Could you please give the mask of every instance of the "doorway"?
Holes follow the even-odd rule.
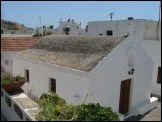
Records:
[[[130,91],[131,79],[126,79],[128,80],[125,80],[121,82],[120,90],[120,94],[119,109],[119,113],[126,114],[128,112],[129,106],[129,99]]]
[[[67,25],[67,28],[66,26],[64,30],[65,34],[66,35],[70,35],[70,29]]]
[[[50,78],[50,91],[52,92],[56,92],[56,79]]]

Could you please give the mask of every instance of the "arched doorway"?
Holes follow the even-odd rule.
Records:
[[[68,26],[67,25],[64,29],[64,34],[66,35],[70,35],[70,27]]]

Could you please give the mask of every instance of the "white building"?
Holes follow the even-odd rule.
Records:
[[[43,31],[41,27],[36,28],[35,35],[42,35],[43,32],[45,34],[43,34],[44,36],[49,35],[84,35],[88,33],[85,31],[86,30],[81,28],[81,24],[76,23],[72,18],[72,20],[68,19],[67,21],[61,21],[60,20],[59,25],[58,27],[54,29],[55,28],[49,28],[51,27],[47,28],[46,26],[43,27]]]
[[[80,25],[75,22],[73,21],[75,20],[71,20],[71,22],[69,18],[69,21],[60,21],[59,24],[58,30],[58,34],[63,35],[82,35],[86,34],[85,29],[82,29],[81,26],[82,25]]]
[[[152,80],[153,82],[152,93],[161,97],[161,40],[144,40],[140,41],[140,44],[148,54],[150,56],[154,63],[153,74]]]
[[[41,94],[45,92],[51,91],[55,92],[69,103],[82,104],[88,92],[92,94],[86,99],[86,103],[91,102],[95,103],[99,103],[103,106],[111,106],[113,110],[119,113],[121,120],[133,115],[143,114],[156,107],[157,98],[154,97],[150,98],[150,96],[152,85],[152,79],[154,63],[149,56],[145,50],[141,47],[136,39],[132,34],[126,38],[120,37],[94,36],[47,36],[43,38],[30,49],[20,52],[14,56],[13,61],[13,71],[14,75],[21,75],[27,77],[27,82],[24,84],[23,89],[28,95],[29,91],[33,96],[40,97]]]
[[[12,74],[13,70],[13,62],[12,57],[16,52],[24,50],[30,47],[38,38],[35,38],[29,37],[25,35],[26,36],[20,35],[2,35],[1,40],[1,68],[2,66],[5,70],[6,71]]]
[[[13,54],[17,51],[1,51],[1,67],[3,67],[5,71],[11,73],[12,75],[13,69],[13,62],[12,58]]]
[[[151,20],[139,19],[135,19],[131,20],[126,20],[108,21],[94,21],[88,22],[88,35],[105,35],[119,37],[125,34],[125,33],[129,33],[134,32],[132,33],[136,36],[135,37],[141,40],[161,40],[161,22]]]
[[[110,36],[119,37],[127,33],[133,33],[134,37],[139,41],[139,43],[144,49],[150,56],[154,63],[154,69],[153,67],[154,73],[154,74],[152,78],[153,85],[152,89],[152,93],[161,97],[161,55],[161,21],[157,21],[140,19],[134,19],[130,20],[126,20],[108,21],[96,21],[88,22],[88,35],[106,35]],[[158,84],[157,82],[158,80]]]

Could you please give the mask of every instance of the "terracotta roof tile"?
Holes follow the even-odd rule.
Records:
[[[27,49],[40,38],[26,37],[1,37],[1,51],[19,51]]]

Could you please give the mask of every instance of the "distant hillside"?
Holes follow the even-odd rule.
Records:
[[[21,24],[14,22],[2,19],[1,20],[1,29],[3,29],[3,33],[9,33],[16,34],[14,33],[21,34],[31,34],[34,30],[35,29],[26,27],[22,24]]]

